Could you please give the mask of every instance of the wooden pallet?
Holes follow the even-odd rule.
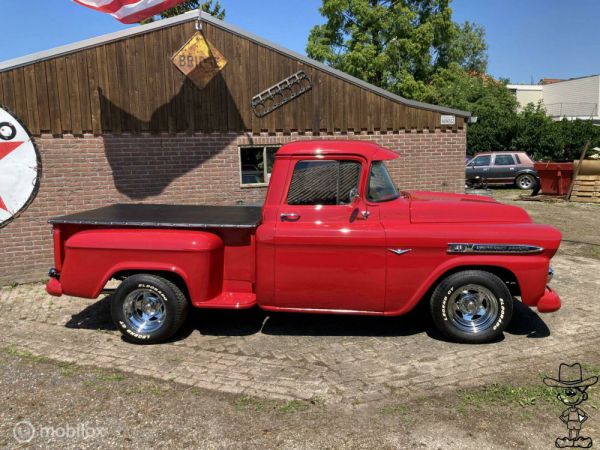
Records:
[[[600,203],[600,175],[578,175],[573,184],[573,188],[570,200],[576,202],[596,203]]]

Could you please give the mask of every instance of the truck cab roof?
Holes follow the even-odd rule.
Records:
[[[372,142],[368,142],[345,140],[311,140],[307,141],[297,141],[283,145],[276,153],[276,157],[291,157],[305,155],[314,157],[332,155],[359,155],[370,161],[389,160],[399,158],[398,154],[390,150]]]

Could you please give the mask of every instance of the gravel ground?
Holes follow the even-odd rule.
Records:
[[[552,393],[539,386],[539,377],[524,374],[519,386],[511,384],[512,375],[484,389],[461,389],[444,397],[427,394],[409,401],[400,394],[394,394],[378,404],[329,406],[316,401],[277,401],[215,392],[115,371],[60,363],[9,348],[0,349],[0,448],[229,448],[268,449],[411,448],[458,449],[549,448],[561,429],[557,417],[561,410]],[[590,415],[600,415],[595,397],[587,405]],[[598,420],[585,428],[592,435],[600,432]],[[551,367],[538,368],[551,374]],[[600,368],[588,369],[600,375]]]

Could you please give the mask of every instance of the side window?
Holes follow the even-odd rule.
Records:
[[[262,146],[258,147],[239,147],[240,162],[241,184],[243,186],[264,185],[268,184],[272,170],[275,154],[279,147],[277,146]]]
[[[516,160],[517,164],[521,164],[521,162],[520,158],[518,154],[515,154],[514,156]]]
[[[473,165],[476,166],[489,166],[491,161],[491,156],[487,155],[485,156],[480,156],[474,159],[473,161]]]
[[[500,166],[514,165],[515,163],[513,158],[512,155],[496,155],[495,160],[495,165]]]
[[[311,161],[298,161],[295,166],[286,202],[290,205],[341,205],[350,203],[350,191],[354,188],[358,188],[361,169],[361,163],[354,161]]]

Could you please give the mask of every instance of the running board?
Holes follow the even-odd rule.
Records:
[[[256,305],[256,294],[252,293],[234,292],[226,291],[228,292],[223,292],[218,296],[208,301],[194,303],[193,306],[197,308],[212,309],[247,309]]]

